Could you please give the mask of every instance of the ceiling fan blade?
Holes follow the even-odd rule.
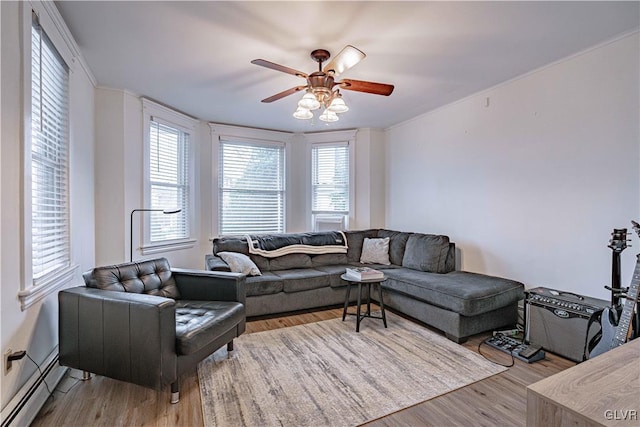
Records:
[[[304,90],[308,87],[306,86],[298,86],[293,88],[292,88],[279,93],[267,98],[264,99],[260,102],[266,103],[270,103],[295,93],[299,91]]]
[[[343,79],[342,81],[334,83],[344,89],[387,96],[388,96],[392,93],[394,89],[394,85],[357,80],[347,79]]]
[[[346,45],[328,64],[325,65],[323,72],[328,73],[333,72],[333,75],[339,75],[354,66],[367,56],[364,53],[358,49],[350,45]]]
[[[307,74],[303,72],[284,66],[268,61],[261,59],[256,59],[251,61],[251,63],[257,65],[261,66],[278,71],[298,76],[303,78],[307,78]]]

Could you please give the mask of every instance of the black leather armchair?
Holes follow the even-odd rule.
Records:
[[[236,273],[212,272],[195,270],[171,269],[167,260],[161,259],[96,268],[84,274],[86,286],[67,289],[59,292],[59,364],[92,373],[153,388],[171,384],[171,403],[177,403],[179,399],[179,378],[182,373],[193,368],[202,360],[227,343],[228,351],[233,351],[233,339],[245,331],[245,301],[244,276]]]

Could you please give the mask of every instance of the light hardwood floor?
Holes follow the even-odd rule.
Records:
[[[130,384],[97,376],[88,381],[79,381],[82,373],[72,370],[54,392],[36,418],[32,426],[203,426],[202,411],[196,370],[181,377],[181,389],[180,402],[174,405],[170,404],[168,387],[161,391],[156,391]],[[515,365],[502,373],[366,424],[367,427],[400,426],[449,426],[454,425],[469,426],[524,426],[526,422],[526,386],[575,365],[575,363],[548,352],[545,360],[530,365],[516,359]],[[254,320],[247,323],[247,333],[251,333],[341,317],[342,309],[335,309],[299,313],[282,317]],[[505,364],[510,362],[509,356],[484,345],[480,350],[490,359]],[[482,334],[471,338],[462,345],[477,352],[478,346],[489,334]]]

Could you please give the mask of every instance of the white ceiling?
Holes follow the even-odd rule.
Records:
[[[639,28],[640,2],[397,2],[347,2],[335,1],[313,2],[167,2],[153,1],[131,2],[57,1],[57,6],[69,27],[100,86],[123,89],[149,97],[206,121],[299,132],[368,127],[385,128]],[[303,79],[250,64],[251,59],[261,58],[306,72],[316,71],[317,64],[308,57],[312,49],[323,48],[336,55],[347,44],[352,44],[366,53],[368,57],[341,77],[393,84],[396,91],[388,97],[343,90],[345,101],[352,109],[331,125],[294,119],[291,115],[301,94],[292,95],[270,104],[259,101],[280,91],[305,83]]]

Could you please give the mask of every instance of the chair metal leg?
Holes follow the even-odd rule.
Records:
[[[178,379],[173,383],[171,385],[171,399],[170,404],[175,404],[179,402],[179,379]]]
[[[82,381],[86,381],[91,379],[91,373],[87,371],[83,371],[82,374]]]

